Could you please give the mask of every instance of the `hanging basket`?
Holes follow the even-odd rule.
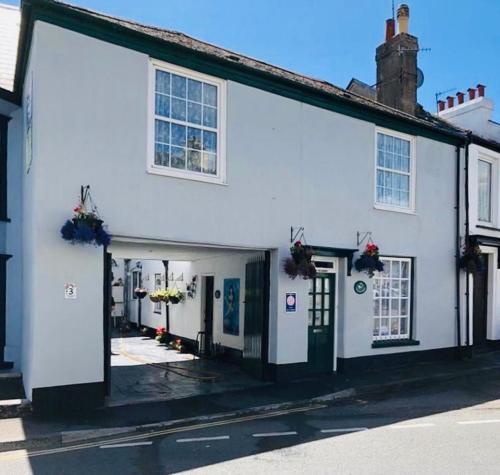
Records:
[[[459,260],[459,266],[468,272],[473,273],[481,273],[484,269],[484,265],[481,259],[481,251],[480,247],[476,244],[472,244],[465,245],[464,251],[462,255]]]
[[[312,259],[313,253],[311,248],[302,244],[301,241],[297,241],[290,249],[291,256],[289,258],[285,259],[283,268],[285,272],[292,280],[300,276],[305,280],[316,278],[317,271]]]
[[[98,211],[90,195],[90,187],[82,187],[81,191],[80,202],[74,209],[74,215],[72,219],[66,221],[60,230],[61,236],[64,240],[71,242],[73,244],[92,244],[98,246],[108,246],[111,242],[111,236],[104,227],[102,219],[100,219]],[[90,211],[86,208],[90,206]]]
[[[136,297],[142,300],[143,299],[145,298],[148,293],[147,289],[138,287],[134,291]]]
[[[354,265],[355,269],[359,272],[366,272],[371,279],[373,277],[375,272],[382,272],[384,269],[384,263],[380,259],[379,253],[379,249],[377,245],[371,242],[369,242],[366,246],[365,250],[357,260],[355,261]]]

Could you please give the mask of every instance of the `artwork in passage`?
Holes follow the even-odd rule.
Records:
[[[232,278],[224,280],[224,291],[223,314],[223,332],[226,334],[239,335],[239,305],[240,283],[240,279]]]

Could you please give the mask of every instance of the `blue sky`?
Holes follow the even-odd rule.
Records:
[[[198,38],[301,73],[324,79],[342,87],[354,76],[371,84],[375,83],[375,48],[383,41],[385,19],[391,16],[391,0],[117,0],[71,0],[74,4],[145,23],[178,30]],[[481,83],[487,85],[486,94],[498,103],[495,119],[500,120],[500,0],[407,0],[410,7],[410,32],[419,38],[420,48],[432,48],[419,53],[419,66],[425,74],[425,82],[418,92],[418,99],[428,110],[435,111],[435,93],[456,88],[451,95]],[[14,5],[20,2],[11,0],[0,0]]]

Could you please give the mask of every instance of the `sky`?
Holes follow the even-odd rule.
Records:
[[[197,38],[297,72],[322,79],[344,88],[353,76],[370,84],[375,84],[375,48],[384,41],[385,20],[392,16],[392,0],[71,0],[73,4],[143,23],[181,31]],[[481,83],[487,86],[485,94],[499,104],[494,118],[500,121],[500,0],[407,0],[410,10],[409,32],[418,37],[420,48],[429,50],[419,51],[418,64],[425,77],[424,83],[418,91],[418,101],[429,111],[436,111],[435,93],[446,91],[442,98]],[[19,5],[17,0],[0,0],[1,2]]]

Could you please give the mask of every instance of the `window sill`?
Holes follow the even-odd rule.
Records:
[[[411,339],[402,339],[400,340],[396,339],[390,340],[380,340],[372,342],[372,348],[386,348],[390,347],[411,346],[416,346],[420,344],[420,341]]]
[[[387,211],[399,213],[412,215],[416,215],[416,213],[414,209],[408,209],[389,206],[388,206],[381,204],[374,204],[374,209],[382,211]]]
[[[146,171],[150,174],[157,175],[186,180],[219,185],[228,186],[224,178],[220,176],[213,176],[190,174],[181,172],[177,172],[174,170],[170,170],[165,167],[161,167],[150,165]]]

